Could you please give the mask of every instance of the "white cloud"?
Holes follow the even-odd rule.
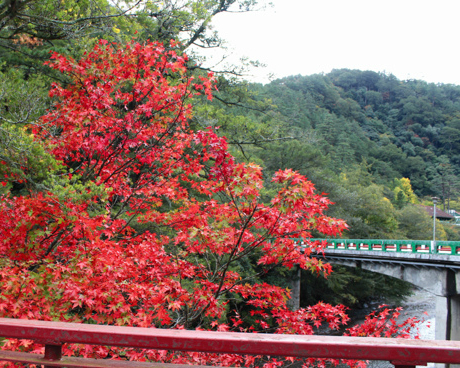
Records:
[[[263,74],[272,72],[278,77],[296,74],[308,75],[313,73],[328,72],[334,68],[344,68],[380,71],[395,74],[399,79],[415,78],[437,83],[449,83],[460,84],[460,79],[458,38],[459,34],[457,15],[460,10],[460,2],[443,0],[434,1],[414,0],[348,0],[271,0],[274,4],[274,8],[261,12],[238,14],[225,14],[217,16],[212,23],[233,50],[234,61],[239,56],[247,56],[252,59],[267,64],[267,69]],[[259,73],[258,80],[262,80]]]

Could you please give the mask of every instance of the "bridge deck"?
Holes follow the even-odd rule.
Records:
[[[348,259],[356,261],[369,261],[381,263],[392,263],[405,264],[415,266],[453,269],[455,270],[460,269],[460,257],[441,254],[400,253],[395,253],[376,251],[354,250],[326,249],[324,254],[316,254],[315,257],[325,258],[326,260],[339,259]]]

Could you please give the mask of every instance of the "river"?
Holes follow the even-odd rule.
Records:
[[[435,340],[435,296],[421,289],[414,289],[413,295],[407,298],[402,304],[404,309],[398,320],[401,321],[414,316],[423,321],[419,326],[419,338],[425,340]],[[371,368],[385,368],[394,367],[389,362],[373,361],[367,366]],[[430,363],[427,367],[434,367],[434,364]]]

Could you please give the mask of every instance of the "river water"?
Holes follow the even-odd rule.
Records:
[[[435,296],[419,288],[418,290],[414,290],[414,294],[407,299],[403,304],[404,310],[401,319],[414,316],[424,321],[419,325],[419,338],[425,340],[435,340]]]
[[[413,294],[402,303],[403,310],[398,320],[401,322],[406,319],[414,316],[421,320],[418,333],[420,339],[427,340],[435,340],[435,296],[421,289],[414,289]],[[388,362],[380,361],[373,361],[369,363],[368,367],[373,368],[389,368],[394,366]],[[434,364],[430,363],[427,367],[434,367]]]

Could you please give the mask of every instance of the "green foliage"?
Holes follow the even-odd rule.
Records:
[[[408,205],[398,211],[399,229],[404,238],[410,239],[421,240],[432,239],[433,235],[433,220],[424,209],[415,205]],[[438,220],[436,226],[436,238],[439,240],[447,240],[447,236],[443,226]]]
[[[447,238],[448,241],[460,241],[460,227],[455,225],[450,224],[446,224],[444,223],[443,225]]]
[[[394,238],[397,227],[397,221],[395,217],[394,209],[391,203],[383,194],[383,187],[376,184],[372,184],[368,186],[349,185],[348,190],[354,193],[355,201],[349,201],[348,212],[344,213],[344,217],[351,217],[348,222],[350,226],[350,230],[346,232],[346,236],[353,238],[373,238],[377,237],[388,238]]]
[[[403,299],[411,294],[411,284],[398,279],[364,270],[360,268],[353,268],[337,265],[333,265],[333,271],[327,279],[318,276],[307,272],[302,272],[302,277],[301,304],[306,305],[314,304],[318,299],[327,303],[338,303],[343,304],[349,307],[360,307],[364,303],[373,300],[380,300],[384,299],[384,302],[399,304]]]
[[[34,137],[30,130],[32,126],[39,124],[38,119],[45,111],[49,104],[49,100],[46,96],[43,78],[38,77],[30,78],[26,81],[20,71],[8,69],[4,73],[0,72],[0,99],[2,103],[0,107],[0,162],[0,177],[3,181],[4,185],[0,187],[0,191],[4,193],[11,189],[15,195],[25,190],[27,185],[38,186],[42,188],[45,180],[50,177],[52,171],[58,169],[58,165],[54,158],[45,151],[42,145],[34,141]]]
[[[38,76],[25,78],[23,72],[19,70],[11,68],[4,68],[4,71],[0,70],[0,124],[9,124],[25,126],[27,124],[32,124],[36,122],[40,116],[44,114],[46,110],[50,105],[48,94],[46,79]]]
[[[3,1],[0,7],[0,57],[8,66],[21,67],[29,76],[38,73],[52,76],[57,79],[63,78],[59,74],[43,67],[43,63],[49,58],[50,51],[54,51],[72,55],[77,58],[84,52],[83,48],[94,43],[94,39],[100,37],[114,38],[116,26],[116,19],[124,13],[121,9],[128,9],[131,1],[119,0],[114,1],[100,0],[35,0],[23,1],[9,0]]]
[[[40,0],[18,1],[10,0],[2,2],[0,6],[0,17],[2,25],[0,32],[2,40],[8,40],[20,42],[36,42],[75,38],[85,32],[87,28],[96,28],[104,26],[110,20],[110,16],[115,13],[115,6],[119,4],[119,1],[111,2],[104,0],[68,0],[64,1],[56,0]]]

